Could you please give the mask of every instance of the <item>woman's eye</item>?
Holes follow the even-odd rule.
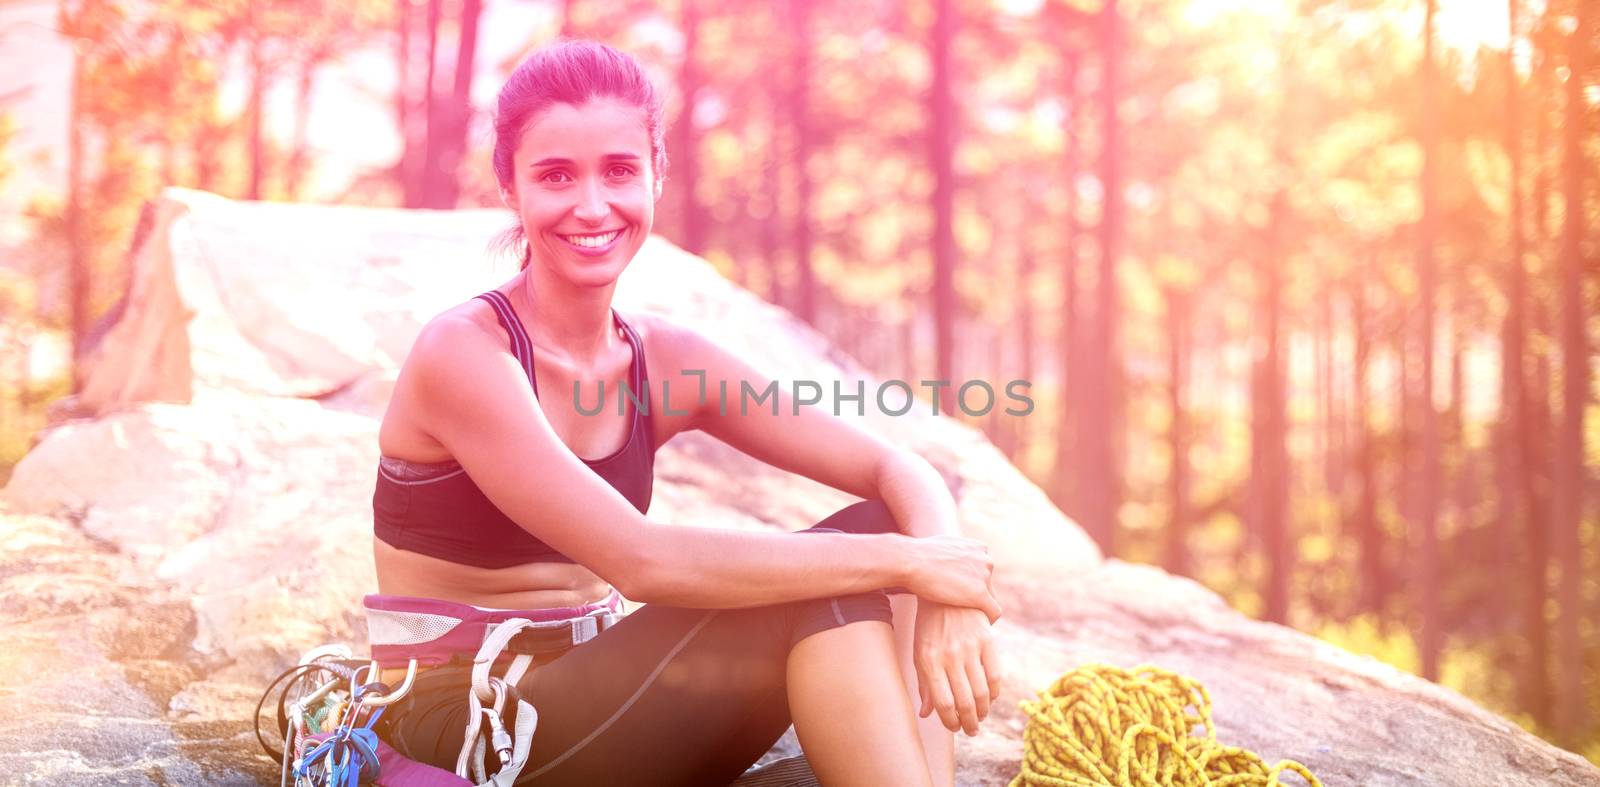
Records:
[[[630,177],[633,173],[633,169],[630,167],[622,165],[618,165],[611,168],[610,172],[613,177]]]
[[[567,173],[561,170],[553,170],[541,176],[541,180],[548,182],[557,183],[567,182],[570,178]]]

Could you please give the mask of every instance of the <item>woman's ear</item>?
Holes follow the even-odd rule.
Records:
[[[659,178],[655,178],[653,187],[654,201],[659,202],[663,194],[663,179]]]
[[[514,194],[502,186],[499,190],[500,197],[504,206],[514,212],[518,211]]]

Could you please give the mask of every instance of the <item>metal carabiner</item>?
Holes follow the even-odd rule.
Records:
[[[406,675],[398,688],[385,695],[366,694],[362,696],[360,702],[363,707],[375,707],[389,705],[405,697],[413,686],[418,670],[418,663],[416,659],[410,659],[408,663]],[[372,675],[377,675],[379,671],[377,660],[373,660],[369,666]]]
[[[483,709],[483,713],[488,717],[490,729],[490,746],[495,752],[502,766],[510,761],[513,749],[512,739],[504,727],[500,714],[491,707]]]

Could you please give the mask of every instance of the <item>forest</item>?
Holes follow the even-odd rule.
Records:
[[[59,0],[45,24],[0,29],[0,37],[54,36],[70,62],[59,188],[42,188],[2,222],[21,234],[0,262],[0,480],[74,384],[70,366],[40,374],[30,346],[49,334],[78,349],[93,341],[126,288],[126,255],[144,204],[166,186],[194,187],[233,198],[440,209],[501,208],[489,163],[492,96],[523,53],[564,36],[600,39],[643,58],[668,98],[670,168],[655,231],[815,327],[881,378],[1030,381],[1031,413],[966,416],[945,388],[940,409],[977,427],[1113,557],[1159,565],[1219,592],[1236,607],[1442,683],[1600,764],[1600,428],[1594,386],[1600,280],[1600,3],[1589,0],[599,0]],[[342,158],[369,141],[313,142],[333,90],[372,98],[395,146],[391,161],[352,168]],[[19,135],[37,121],[0,89],[0,186],[39,162],[17,153]],[[356,62],[383,78],[347,85]]]

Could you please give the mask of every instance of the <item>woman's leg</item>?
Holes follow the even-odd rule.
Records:
[[[885,593],[876,592],[745,609],[702,610],[646,605],[596,639],[534,670],[521,686],[541,714],[533,755],[523,774],[528,784],[626,783],[631,774],[651,784],[713,784],[730,782],[768,750],[793,720],[814,769],[831,783],[922,784],[927,777],[914,712],[901,682],[890,625],[893,613]],[[865,502],[840,511],[814,527],[862,532],[878,519]]]
[[[915,714],[920,705],[918,681],[913,660],[914,633],[917,597],[909,593],[890,594],[893,611],[893,625],[896,654],[907,695]],[[953,787],[955,776],[954,734],[944,726],[936,713],[923,718],[917,718],[916,722],[926,757],[927,766],[936,787]],[[834,529],[849,533],[890,533],[899,532],[892,514],[881,501],[869,500],[846,507],[816,525],[813,529]]]
[[[789,702],[797,735],[813,771],[823,785],[902,785],[920,787],[932,785],[918,731],[915,713],[902,687],[891,627],[877,622],[863,622],[820,632],[795,645],[788,662]]]

